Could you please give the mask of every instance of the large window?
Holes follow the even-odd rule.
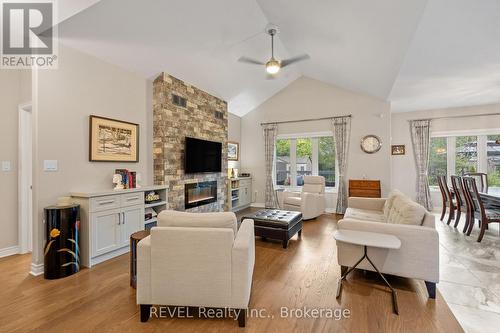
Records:
[[[333,137],[320,137],[318,140],[318,174],[325,177],[326,182],[326,186],[335,187],[335,149]]]
[[[276,181],[277,185],[291,186],[291,174],[290,153],[290,149],[291,139],[278,139],[276,143]]]
[[[456,138],[455,161],[455,175],[463,175],[467,173],[473,172],[477,172],[478,166],[477,136],[460,136]]]
[[[276,163],[275,167],[276,173],[276,185],[289,186],[302,186],[304,183],[304,176],[309,175],[320,175],[325,177],[327,187],[335,187],[336,182],[335,163],[335,154],[333,136],[325,134],[326,135],[316,135],[285,138],[279,138],[276,142]]]
[[[488,135],[487,138],[487,166],[488,182],[491,189],[490,193],[500,194],[500,135]]]
[[[436,137],[431,138],[431,145],[429,167],[429,182],[430,186],[437,186],[437,175],[443,175],[461,175],[473,172],[487,173],[488,177],[489,193],[500,194],[500,135],[491,135],[476,135],[458,136]]]
[[[438,137],[434,138],[431,138],[431,144],[429,166],[429,186],[438,186],[437,177],[443,175],[447,175],[447,141],[445,137]]]

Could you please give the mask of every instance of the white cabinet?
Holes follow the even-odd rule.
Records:
[[[249,177],[241,177],[239,178],[231,178],[229,181],[229,185],[228,194],[230,202],[230,207],[232,211],[238,211],[249,207],[252,201],[252,179]]]
[[[151,225],[151,220],[145,221],[145,207],[153,207],[157,213],[167,208],[167,191],[166,186],[151,186],[138,189],[89,193],[85,192],[71,193],[74,202],[80,204],[81,233],[80,244],[81,261],[82,265],[88,267],[125,253],[129,251],[130,235],[135,232],[144,229],[146,224]],[[145,204],[145,192],[154,191],[160,195],[160,202]]]
[[[91,223],[93,232],[92,251],[92,258],[117,249],[121,246],[121,232],[120,228],[121,218],[121,209],[115,209],[113,210],[108,210],[91,214]]]
[[[135,205],[137,206],[128,207],[123,209],[121,221],[121,245],[125,246],[129,245],[130,241],[130,235],[135,232],[144,228],[143,224],[144,224],[144,205]]]

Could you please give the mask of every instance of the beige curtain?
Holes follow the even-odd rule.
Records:
[[[333,128],[335,147],[335,153],[339,168],[338,193],[336,211],[337,214],[344,214],[347,207],[347,173],[349,145],[351,128],[351,117],[349,116],[334,118],[333,121]]]
[[[264,151],[265,155],[265,177],[266,181],[265,188],[265,208],[276,208],[278,207],[275,190],[274,191],[273,171],[275,152],[275,147],[277,132],[277,124],[267,124],[263,125],[264,143],[265,147]]]
[[[410,126],[411,140],[414,156],[417,175],[416,180],[416,201],[430,211],[433,209],[429,186],[428,177],[428,171],[430,151],[430,130],[431,120],[426,119],[424,120],[416,120],[410,121]]]

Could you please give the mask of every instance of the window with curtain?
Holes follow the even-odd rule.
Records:
[[[296,137],[278,138],[276,142],[276,162],[275,166],[276,174],[276,185],[288,187],[299,187],[304,185],[304,176],[309,175],[320,175],[325,177],[326,187],[335,187],[336,183],[335,154],[333,135],[325,135],[311,134],[310,136],[302,134]]]

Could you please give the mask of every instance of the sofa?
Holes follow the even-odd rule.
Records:
[[[151,229],[151,234],[139,242],[137,248],[137,303],[140,307],[141,321],[145,322],[150,318],[151,305],[181,306],[203,308],[216,308],[231,309],[230,313],[237,317],[240,326],[244,327],[250,297],[255,256],[254,224],[252,219],[245,219],[238,228],[235,214],[230,212],[212,213],[191,213],[166,210],[158,215],[158,226]]]
[[[369,256],[382,273],[424,280],[430,297],[435,299],[435,291],[436,285],[439,281],[439,236],[435,226],[435,217],[422,206],[414,202],[404,194],[396,190],[392,192],[388,198],[369,198],[349,197],[348,206],[343,218],[338,223],[338,230],[355,230],[395,235],[401,242],[401,248],[397,250],[374,248],[367,249]],[[356,263],[363,255],[363,247],[337,241],[337,256],[342,272]],[[358,267],[362,269],[373,270],[372,266],[363,260]]]
[[[304,176],[304,183],[301,193],[297,192],[283,191],[283,209],[291,211],[300,211],[304,220],[312,219],[324,213],[326,204],[325,197],[325,178],[321,176]]]

